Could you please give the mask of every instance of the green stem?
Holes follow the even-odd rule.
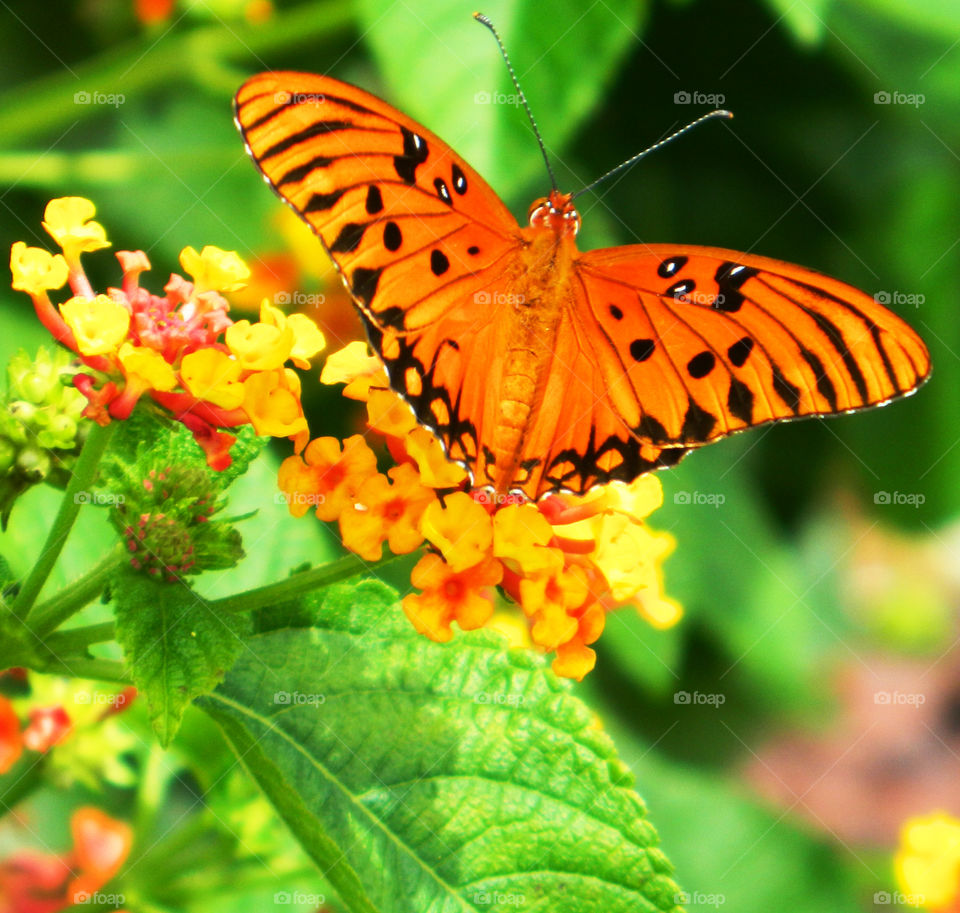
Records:
[[[35,760],[30,759],[28,768],[13,779],[13,775],[17,773],[17,768],[0,779],[0,816],[10,811],[27,796],[43,784],[43,778],[44,758]]]
[[[70,584],[50,599],[34,607],[27,615],[27,620],[36,635],[41,638],[58,628],[63,622],[102,594],[109,581],[127,562],[121,546],[117,545],[102,561],[78,580]]]
[[[132,97],[158,85],[186,81],[226,93],[237,86],[227,84],[223,61],[254,61],[263,69],[262,57],[278,50],[300,46],[316,49],[317,39],[351,27],[354,18],[353,5],[337,0],[304,4],[274,17],[268,24],[236,24],[201,27],[158,41],[152,34],[57,74],[11,89],[0,96],[0,136],[8,149],[20,144],[26,137],[65,128],[82,117],[104,111],[104,105],[81,101],[96,95]]]
[[[61,656],[80,655],[91,645],[110,641],[115,638],[115,622],[104,622],[104,623],[78,627],[49,635],[46,639],[45,646],[52,654]]]
[[[42,547],[40,554],[13,603],[12,610],[17,617],[24,619],[28,616],[36,600],[59,556],[82,504],[89,500],[89,490],[95,478],[100,461],[112,435],[114,426],[112,422],[106,426],[94,425],[78,458],[52,526]]]
[[[40,670],[47,673],[117,683],[126,685],[131,683],[129,677],[126,673],[124,664],[119,661],[98,658],[72,657],[54,657],[45,663],[44,668]]]
[[[378,569],[404,556],[391,555],[373,564],[353,555],[348,555],[329,564],[298,573],[278,582],[212,601],[209,608],[219,611],[237,613],[251,611],[285,602],[297,597],[326,587],[364,572]]]

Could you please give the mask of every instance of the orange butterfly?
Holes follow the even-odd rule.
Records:
[[[449,457],[467,466],[475,486],[537,498],[551,491],[585,492],[593,486],[674,465],[691,449],[744,429],[772,421],[847,412],[881,404],[916,390],[931,371],[927,347],[905,322],[859,290],[810,270],[773,259],[713,247],[643,244],[580,252],[575,242],[580,220],[570,195],[555,190],[530,206],[528,227],[521,227],[485,181],[442,140],[377,97],[333,78],[292,72],[255,75],[241,87],[235,99],[236,119],[250,153],[269,184],[311,226],[338,267],[394,388],[441,441]]]

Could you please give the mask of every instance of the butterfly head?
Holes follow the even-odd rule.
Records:
[[[569,236],[576,237],[580,227],[580,217],[572,201],[572,194],[565,194],[553,189],[548,197],[537,199],[531,206],[529,212],[529,223],[532,228],[547,228],[559,237]]]

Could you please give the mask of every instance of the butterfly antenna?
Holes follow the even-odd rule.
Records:
[[[552,186],[555,191],[559,188],[553,171],[537,124],[519,82],[501,37],[490,19],[482,13],[474,12],[473,18],[488,28],[495,38],[504,61],[508,69],[510,76],[519,98],[527,114],[542,155]]]
[[[717,109],[700,117],[668,136],[628,159],[618,166],[580,190],[572,194],[572,199],[594,188],[602,182],[615,175],[627,169],[644,157],[666,145],[704,122],[717,118],[731,119],[734,115],[730,111]]]

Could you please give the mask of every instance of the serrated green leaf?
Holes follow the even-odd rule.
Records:
[[[117,641],[122,645],[136,687],[144,694],[154,730],[163,745],[168,745],[177,731],[183,714],[191,700],[210,691],[220,682],[242,648],[242,637],[249,629],[249,617],[212,612],[205,601],[184,584],[156,582],[127,570],[115,584]]]
[[[412,631],[396,604],[396,593],[376,581],[333,588],[324,603],[324,628],[280,630],[254,636],[218,690],[198,702],[221,726],[239,756],[351,909],[384,913],[451,913],[497,909],[549,911],[561,901],[564,913],[633,913],[675,909],[678,891],[628,771],[617,757],[610,739],[596,727],[592,713],[549,672],[540,656],[504,649],[501,637],[483,632],[461,636],[448,645],[434,644]]]

